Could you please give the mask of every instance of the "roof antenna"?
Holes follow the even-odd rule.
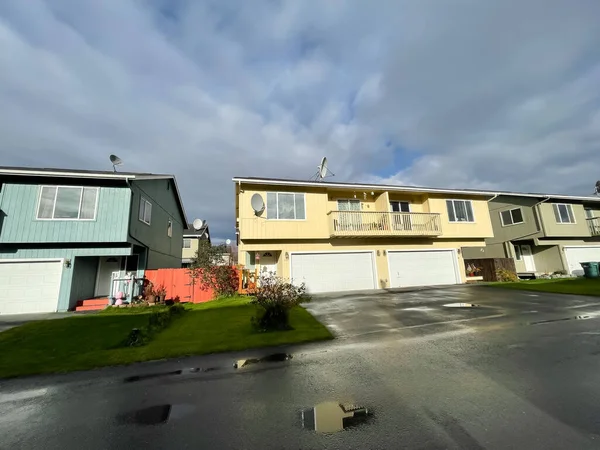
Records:
[[[321,161],[321,162],[317,168],[317,172],[309,179],[312,181],[321,181],[325,178],[329,176],[335,176],[335,174],[328,169],[328,166],[327,157],[323,157]]]
[[[122,164],[122,160],[117,156],[113,154],[111,154],[109,158],[113,166],[113,171],[116,172],[116,166]]]

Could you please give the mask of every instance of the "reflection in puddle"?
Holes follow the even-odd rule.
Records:
[[[443,305],[445,307],[464,308],[469,308],[478,307],[479,305],[468,303],[451,303]]]
[[[137,375],[124,378],[124,382],[135,382],[153,378],[156,378],[165,376],[178,375],[182,374],[182,370],[178,370],[176,371],[164,372],[160,373],[156,373],[141,375]]]
[[[302,417],[303,427],[309,429],[322,433],[329,433],[341,431],[347,428],[365,423],[373,415],[371,411],[366,408],[357,405],[349,404],[342,404],[333,402],[324,402],[302,412]]]
[[[551,319],[533,322],[530,322],[530,326],[531,325],[550,323],[563,321],[574,320],[583,320],[592,318],[592,316],[588,315],[580,315],[578,316],[555,319]]]
[[[254,364],[265,362],[279,362],[286,361],[292,359],[292,355],[284,353],[277,353],[258,359],[243,359],[239,360],[234,364],[234,368],[238,369],[244,367]]]
[[[157,405],[127,413],[119,416],[119,422],[123,422],[132,424],[147,425],[156,425],[166,423],[169,417],[171,410],[171,405],[167,404],[165,405]]]

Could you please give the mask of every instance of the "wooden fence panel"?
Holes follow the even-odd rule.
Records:
[[[214,296],[212,289],[203,290],[198,283],[193,283],[193,280],[188,269],[184,268],[176,268],[174,269],[167,269],[145,270],[145,277],[152,282],[155,288],[164,285],[167,292],[166,299],[173,299],[179,296],[180,302],[187,302],[200,303],[212,300]]]
[[[505,269],[516,273],[515,261],[511,258],[482,258],[480,259],[464,259],[465,268],[470,265],[481,269],[478,275],[483,277],[483,281],[499,281],[495,272],[499,269]]]

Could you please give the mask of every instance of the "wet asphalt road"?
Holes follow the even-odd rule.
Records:
[[[600,448],[600,298],[543,294],[478,287],[459,287],[417,292],[326,298],[315,301],[308,307],[339,336],[335,341],[290,348],[291,361],[256,363],[234,370],[233,363],[238,359],[266,355],[265,351],[191,358],[65,375],[0,381],[0,448],[89,449],[127,448],[256,449],[368,448],[471,449],[489,448],[568,449]],[[353,402],[372,408],[373,416],[361,425],[335,433],[322,434],[302,427],[302,411],[324,401]],[[479,308],[459,309],[442,306],[456,301],[480,304]],[[143,380],[135,376],[180,371]]]

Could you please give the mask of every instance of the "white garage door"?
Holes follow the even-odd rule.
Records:
[[[24,261],[20,262],[0,262],[0,314],[36,313],[41,312],[55,312],[57,308],[62,270],[62,263],[58,261]]]
[[[342,253],[313,253],[291,254],[291,275],[295,284],[306,283],[308,291],[312,293],[325,292],[334,292],[356,290],[375,289],[375,278],[372,252],[346,252]]]
[[[457,263],[454,251],[450,250],[430,250],[426,251],[388,251],[388,256],[390,271],[390,283],[392,288],[399,287],[455,284],[460,283],[460,279],[457,269]]]
[[[600,261],[600,247],[581,246],[579,247],[565,247],[565,254],[569,273],[581,276],[583,275],[583,270],[580,264],[581,262],[596,261],[596,262]]]

